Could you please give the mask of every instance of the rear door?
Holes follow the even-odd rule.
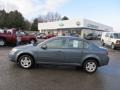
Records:
[[[21,41],[24,42],[29,42],[30,40],[30,36],[24,32],[21,32]]]
[[[111,45],[112,43],[113,34],[111,33],[110,33],[108,41],[108,45]]]
[[[83,50],[83,41],[78,39],[69,39],[67,43],[68,43],[68,45],[66,49],[64,50],[65,60],[66,63],[73,63],[77,64],[80,63],[80,62],[82,58],[82,56],[83,52],[82,54]]]
[[[110,34],[108,33],[107,32],[104,39],[104,43],[108,45],[109,45],[109,38]]]

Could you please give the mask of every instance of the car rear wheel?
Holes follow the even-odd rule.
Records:
[[[33,58],[31,56],[27,55],[22,55],[21,57],[20,55],[19,62],[20,66],[25,69],[27,69],[32,68],[32,67],[34,64]]]
[[[88,73],[94,73],[97,69],[97,62],[94,60],[91,59],[86,61],[85,62],[83,66],[83,69]]]
[[[5,40],[4,39],[0,39],[0,46],[5,46]]]
[[[103,40],[101,42],[102,46],[105,46],[105,44]]]

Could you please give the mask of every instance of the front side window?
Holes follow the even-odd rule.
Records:
[[[55,49],[60,48],[65,48],[66,44],[66,40],[62,39],[56,39],[51,41],[47,43],[46,42],[47,48],[55,48],[53,49],[57,48]]]
[[[70,39],[72,40],[69,40],[68,44],[68,48],[83,48],[83,41],[74,39]]]
[[[110,34],[108,33],[106,33],[105,37],[109,37]]]
[[[110,38],[113,38],[113,34],[112,35],[111,33]]]
[[[116,39],[120,39],[120,33],[114,33],[114,38]]]

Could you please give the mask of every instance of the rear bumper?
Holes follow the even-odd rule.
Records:
[[[107,55],[101,62],[99,65],[100,66],[108,65],[109,61],[109,57]]]

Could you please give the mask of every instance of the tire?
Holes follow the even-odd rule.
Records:
[[[85,61],[83,65],[83,69],[88,73],[92,73],[96,72],[98,66],[97,62],[93,59],[92,59]]]
[[[113,42],[111,45],[112,50],[113,49],[115,49],[115,46]]]
[[[33,67],[34,66],[34,62],[33,58],[29,55],[23,55],[19,57],[19,64],[22,68],[27,69],[29,69]]]
[[[105,44],[103,40],[101,42],[102,46],[105,46]]]
[[[5,46],[5,42],[6,43],[4,39],[0,39],[0,46]]]

